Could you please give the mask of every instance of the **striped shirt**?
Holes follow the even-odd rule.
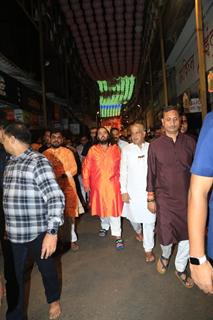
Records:
[[[63,223],[63,214],[65,202],[63,193],[57,183],[51,166],[48,160],[42,155],[29,148],[23,153],[16,157],[11,156],[7,163],[4,173],[3,188],[3,204],[5,215],[6,229],[9,240],[16,243],[23,243],[31,241],[36,238],[39,234],[48,230],[54,229],[57,231],[59,226]]]

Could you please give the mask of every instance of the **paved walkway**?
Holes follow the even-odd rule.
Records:
[[[174,274],[174,259],[173,257],[166,275],[161,275],[156,272],[155,264],[147,265],[144,261],[142,245],[136,241],[131,228],[128,222],[124,221],[124,238],[126,246],[124,252],[116,252],[113,241],[109,235],[103,239],[98,238],[97,233],[99,226],[98,219],[92,218],[86,213],[78,224],[79,242],[81,247],[79,251],[75,253],[70,251],[63,255],[61,260],[62,272],[62,299],[63,315],[60,319],[69,320],[186,320],[213,320],[213,297],[205,295],[198,288],[188,289],[183,287]],[[35,267],[32,274],[31,289],[29,308],[29,320],[39,320],[48,319],[47,314],[47,309],[40,276],[36,267]],[[155,250],[156,254],[159,255],[159,245]],[[0,319],[3,320],[2,312],[0,314]],[[5,300],[4,305],[3,309],[5,309]]]

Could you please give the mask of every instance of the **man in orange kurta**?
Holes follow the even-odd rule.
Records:
[[[123,249],[123,242],[121,238],[121,222],[122,202],[120,190],[119,174],[120,170],[120,160],[121,156],[119,148],[117,145],[110,145],[109,140],[109,133],[106,128],[102,127],[97,130],[97,144],[91,147],[83,163],[82,173],[83,177],[83,184],[86,192],[90,192],[90,198],[91,214],[100,216],[101,223],[101,229],[99,232],[99,236],[105,236],[110,227],[111,229],[111,234],[116,237],[116,247],[118,250]]]
[[[77,236],[75,232],[75,217],[78,217],[79,213],[78,209],[79,207],[79,202],[73,177],[77,172],[77,167],[75,159],[72,151],[67,148],[62,146],[63,142],[63,138],[62,133],[58,130],[54,130],[51,134],[51,147],[42,153],[48,158],[51,163],[56,176],[57,181],[61,188],[65,196],[65,209],[64,213],[66,217],[72,218],[71,245],[72,250],[78,250],[77,240]]]

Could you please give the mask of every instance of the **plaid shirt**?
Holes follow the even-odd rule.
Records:
[[[56,181],[51,165],[43,155],[33,151],[29,148],[23,153],[17,157],[11,157],[8,161],[4,172],[3,189],[3,202],[6,224],[6,231],[11,242],[22,243],[31,241],[37,237],[40,233],[53,229],[58,230],[59,225],[63,223],[64,200],[64,196]]]

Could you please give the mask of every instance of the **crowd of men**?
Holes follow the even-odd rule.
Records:
[[[208,115],[201,132],[195,155],[196,139],[187,132],[186,116],[181,117],[177,108],[172,106],[163,109],[161,120],[162,124],[161,133],[148,141],[143,123],[137,122],[130,124],[128,141],[121,139],[119,130],[112,127],[110,133],[105,127],[91,128],[91,136],[82,135],[78,146],[74,146],[69,138],[64,139],[61,129],[46,130],[42,144],[38,143],[31,144],[30,132],[25,124],[18,122],[6,123],[1,115],[0,132],[1,188],[0,210],[1,214],[0,229],[1,243],[4,260],[4,274],[8,307],[6,316],[8,320],[19,320],[28,319],[25,301],[25,282],[28,254],[31,254],[41,274],[49,310],[49,319],[58,319],[61,313],[59,281],[53,255],[60,243],[66,245],[74,251],[79,250],[76,228],[76,220],[88,207],[91,215],[100,217],[100,227],[98,235],[103,238],[110,231],[115,240],[115,247],[117,251],[125,250],[125,244],[122,237],[121,217],[128,219],[135,233],[136,240],[143,243],[145,263],[153,263],[156,259],[156,269],[161,274],[166,274],[172,252],[173,246],[177,245],[177,252],[175,260],[175,275],[186,288],[192,288],[195,282],[205,293],[213,293],[213,274],[211,262],[207,260],[205,245],[208,199],[213,180],[213,153],[211,140],[213,136],[213,112]],[[210,213],[208,233],[208,257],[213,259],[213,200],[211,196],[210,201]],[[155,233],[161,248],[161,254],[157,261],[154,253]],[[0,277],[0,300],[4,292],[3,279]],[[189,260],[192,278],[187,270]],[[68,239],[64,230],[68,228]],[[187,209],[189,212],[187,221]]]

